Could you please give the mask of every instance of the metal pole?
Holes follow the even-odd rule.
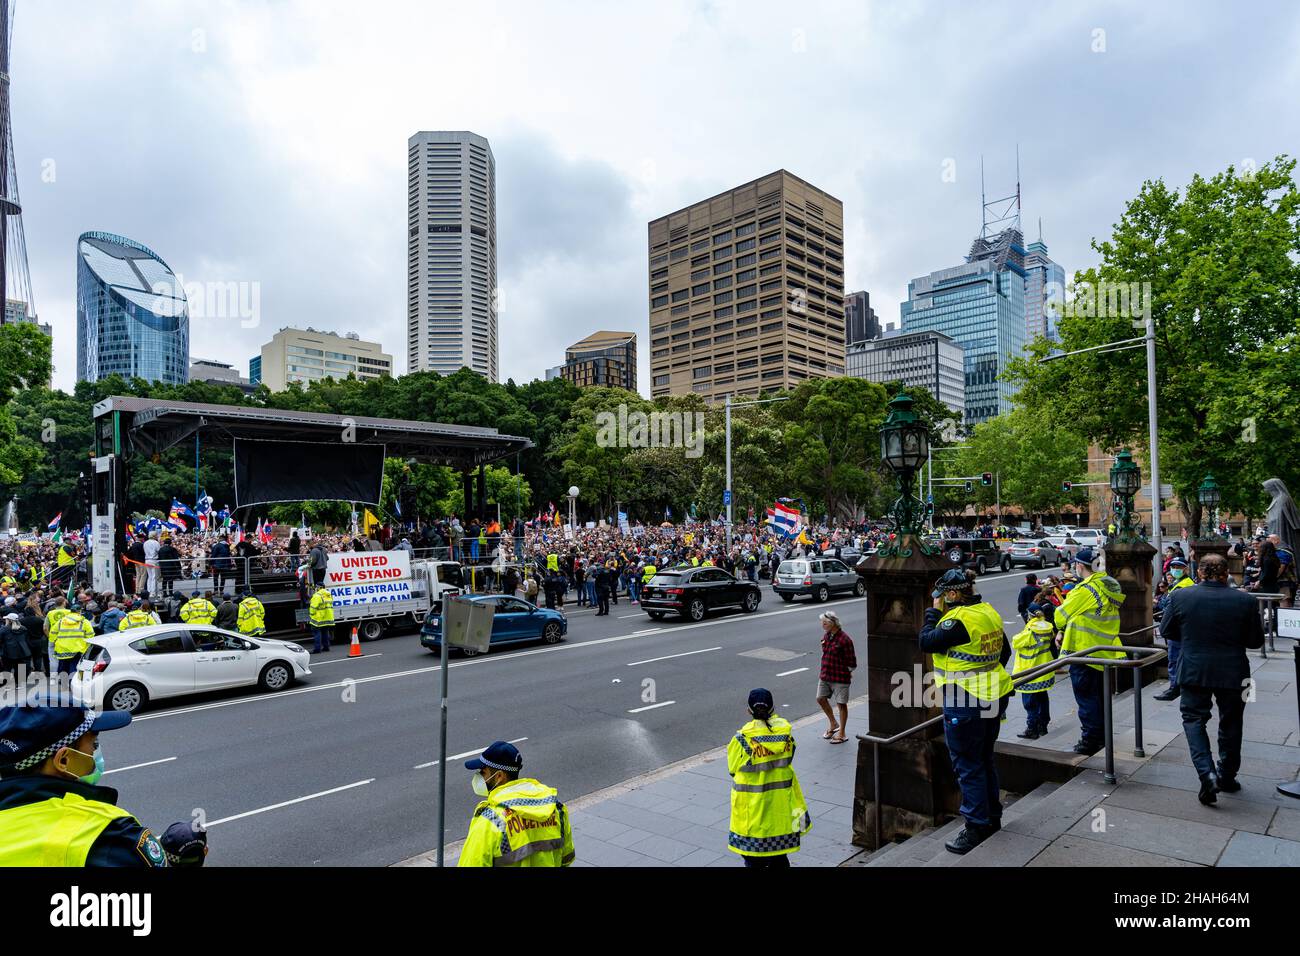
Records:
[[[731,452],[731,397],[729,393],[725,398],[724,408],[725,414],[726,452],[725,451],[726,463],[726,550],[729,555],[732,545],[732,532],[733,510],[731,487],[732,477]]]
[[[447,629],[445,625],[446,609],[444,605],[444,625],[442,639],[440,643],[440,729],[439,762],[438,836],[436,865],[440,868],[444,866],[446,774],[447,748],[447,723],[448,709],[447,705],[448,687],[448,656]],[[449,601],[453,599],[449,596],[443,600]]]
[[[1134,721],[1135,739],[1134,756],[1138,758],[1145,758],[1143,735],[1143,711],[1142,707],[1143,673],[1141,668],[1135,668],[1134,673]]]
[[[1104,781],[1109,784],[1116,784],[1116,780],[1114,760],[1113,718],[1113,705],[1111,693],[1111,667],[1103,666],[1104,729],[1105,733],[1105,760]]]
[[[1147,376],[1149,447],[1151,478],[1151,502],[1152,508],[1151,541],[1155,549],[1153,573],[1158,575],[1162,560],[1161,505],[1157,418],[1156,365],[1154,326],[1154,317],[1148,314],[1145,339],[1146,346]]]
[[[995,501],[998,525],[1002,525],[1002,518],[1000,506],[1000,472],[995,472]]]

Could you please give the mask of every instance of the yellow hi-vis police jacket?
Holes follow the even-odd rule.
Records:
[[[1095,572],[1071,589],[1062,605],[1055,610],[1055,625],[1064,631],[1061,649],[1063,653],[1073,653],[1104,644],[1119,645],[1120,613],[1119,608],[1125,598],[1118,580],[1101,572]],[[1117,659],[1126,658],[1125,651],[1099,651],[1090,656]],[[1103,670],[1103,665],[1087,664],[1095,670]]]
[[[801,835],[810,831],[812,823],[805,800],[792,766],[795,742],[791,725],[782,717],[774,715],[766,721],[752,720],[740,729],[728,744],[728,771],[732,778],[730,829],[727,848],[743,856],[773,856],[795,852],[800,848]]]
[[[321,587],[312,595],[309,605],[309,617],[311,626],[321,628],[334,624],[333,597],[328,588]]]
[[[937,626],[943,628],[948,620],[958,620],[964,626],[969,638],[967,642],[932,655],[936,688],[955,683],[968,694],[982,701],[996,701],[1012,691],[1011,679],[1001,662],[1004,637],[1000,614],[986,602],[970,605],[955,606],[941,617]]]
[[[111,804],[85,798],[75,793],[66,793],[61,797],[31,803],[0,811],[0,830],[5,834],[0,840],[0,866],[49,867],[84,867],[89,852],[105,828],[119,818],[126,817],[134,819],[129,812]]]
[[[238,606],[237,628],[240,633],[255,636],[265,634],[265,609],[262,603],[256,597],[250,596],[243,599]]]
[[[49,641],[52,646],[54,657],[59,660],[70,659],[85,652],[88,646],[87,641],[95,636],[93,627],[81,614],[69,611],[59,617],[57,622],[50,630]]]
[[[1040,617],[1031,617],[1023,630],[1012,638],[1012,646],[1014,657],[1012,676],[1053,661],[1052,650],[1055,629],[1051,623]],[[1054,684],[1055,672],[1049,672],[1017,686],[1016,690],[1021,693],[1034,693],[1048,691]]]
[[[643,586],[649,584],[650,580],[654,577],[658,570],[657,566],[651,564],[646,565],[643,573],[642,582],[641,582]]]
[[[152,614],[139,609],[135,609],[128,612],[119,623],[118,630],[125,631],[133,628],[152,625],[157,623]]]
[[[458,862],[459,867],[556,867],[571,865],[575,854],[567,810],[557,798],[557,791],[531,778],[521,778],[496,787],[476,808]]]
[[[217,616],[217,608],[204,597],[193,598],[184,604],[180,611],[180,617],[183,623],[201,625],[211,625]]]

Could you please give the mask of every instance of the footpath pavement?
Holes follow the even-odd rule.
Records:
[[[572,821],[577,866],[616,867],[659,867],[744,866],[740,857],[727,848],[730,812],[730,787],[724,746],[566,802]],[[865,696],[850,702],[847,743],[835,745],[821,738],[827,720],[819,713],[794,722],[796,749],[794,767],[813,818],[813,828],[803,837],[800,850],[790,856],[792,866],[838,866],[862,851],[852,845],[852,811],[857,745],[854,734],[866,730]],[[397,864],[403,866],[435,865],[433,851]],[[460,841],[445,848],[447,862],[453,866],[459,855]]]

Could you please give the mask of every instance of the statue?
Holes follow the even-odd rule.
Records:
[[[1281,546],[1297,555],[1300,544],[1300,512],[1282,480],[1277,478],[1272,478],[1264,481],[1263,486],[1272,496],[1267,513],[1268,532],[1278,535]]]

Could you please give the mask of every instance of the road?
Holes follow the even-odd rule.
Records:
[[[387,865],[428,850],[437,844],[438,659],[411,632],[364,645],[365,656],[348,659],[346,644],[313,658],[311,678],[279,694],[209,695],[151,709],[100,741],[109,766],[102,783],[120,790],[120,803],[157,830],[198,810],[211,830],[209,865]],[[559,645],[521,645],[482,656],[450,659],[448,740],[448,766],[447,841],[461,838],[476,801],[462,760],[497,739],[519,741],[526,775],[535,775],[571,799],[721,745],[747,719],[746,698],[753,686],[772,688],[781,714],[792,720],[818,711],[814,696],[819,664],[819,606],[804,599],[784,605],[765,583],[763,603],[757,613],[725,612],[700,623],[654,621],[623,598],[604,619],[569,605],[569,637]],[[1024,575],[1013,572],[982,577],[979,591],[1003,614],[1009,635],[1020,626],[1014,599]],[[860,664],[865,663],[865,601],[847,596],[830,602],[857,643]]]

